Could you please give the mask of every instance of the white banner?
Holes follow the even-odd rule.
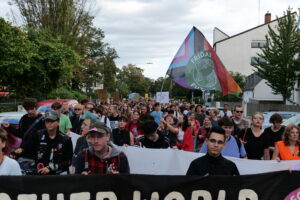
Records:
[[[193,160],[199,157],[205,155],[203,154],[197,153],[178,150],[168,149],[152,149],[133,147],[121,147],[124,152],[127,155],[130,167],[130,173],[133,174],[163,175],[185,175],[190,164]],[[230,157],[225,157],[234,162],[237,166],[241,175],[251,174],[255,174],[269,172],[278,171],[291,169],[300,164],[300,160],[290,161],[283,161],[279,162],[274,160],[267,161],[261,160],[252,160],[242,159]]]

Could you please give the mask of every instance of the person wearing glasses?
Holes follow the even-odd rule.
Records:
[[[212,127],[211,131],[208,134],[208,136],[206,140],[207,146],[207,151],[206,155],[196,159],[192,161],[187,171],[186,175],[197,175],[201,176],[222,175],[239,175],[239,173],[238,169],[235,164],[232,161],[228,160],[221,155],[221,151],[223,150],[226,145],[226,143],[225,130],[219,127]]]
[[[248,120],[244,118],[243,117],[243,113],[244,111],[242,106],[240,105],[236,105],[234,108],[233,116],[232,119],[234,126],[234,136],[237,136],[240,131],[240,130],[250,127],[250,124]]]
[[[247,155],[245,150],[244,145],[237,137],[233,136],[232,135],[233,129],[233,125],[232,120],[228,117],[222,117],[218,122],[219,127],[220,127],[225,130],[226,141],[226,145],[224,149],[221,152],[223,156],[227,156],[241,158],[247,158]],[[200,153],[206,153],[207,151],[207,144],[208,143],[204,142],[200,150]]]
[[[70,122],[71,120],[72,127],[71,131],[79,135],[81,134],[81,126],[84,119],[82,119],[83,112],[84,110],[84,106],[80,104],[76,104],[74,107],[74,113],[75,113],[74,115],[70,117]]]
[[[252,117],[252,123],[251,128],[247,128],[240,131],[239,136],[240,140],[244,143],[245,148],[249,159],[261,160],[262,159],[266,160],[270,160],[269,148],[270,144],[269,136],[262,128],[262,126],[264,122],[264,117],[262,113],[256,112]]]

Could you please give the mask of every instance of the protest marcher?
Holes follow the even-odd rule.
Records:
[[[43,115],[38,112],[37,109],[37,104],[36,99],[32,98],[25,98],[23,102],[23,106],[27,112],[28,113],[21,117],[19,124],[19,128],[17,129],[16,129],[6,122],[3,122],[2,125],[7,132],[11,133],[17,137],[21,138],[23,139],[20,148],[17,148],[15,151],[16,154],[19,154],[22,150],[24,143],[26,143],[29,138],[30,135],[38,130],[44,129],[45,127],[44,119]],[[29,152],[29,151],[24,154],[23,153],[23,157],[32,159],[33,157],[34,152]]]
[[[86,134],[90,128],[91,125],[97,122],[99,122],[99,120],[98,116],[90,112],[85,112],[87,113],[84,113],[83,117],[82,117],[84,121],[83,122],[81,128],[81,137],[77,140],[74,152],[74,155],[76,155],[83,149],[88,147],[88,143],[87,141]]]
[[[51,108],[59,114],[59,130],[63,133],[69,134],[71,131],[72,125],[70,119],[66,115],[62,114],[62,104],[58,102],[56,102],[51,105]]]
[[[243,129],[249,128],[250,126],[250,124],[248,120],[243,118],[243,114],[244,110],[242,106],[240,105],[236,105],[234,108],[232,120],[234,125],[234,135],[237,136],[238,136],[239,132]]]
[[[62,105],[62,112],[61,110],[62,114],[63,114],[70,118],[71,117],[72,117],[74,113],[71,106],[69,106],[68,102],[63,102]]]
[[[70,122],[71,120],[72,127],[71,131],[79,135],[80,135],[81,130],[81,126],[83,121],[82,117],[84,106],[80,104],[78,104],[74,106],[74,113],[70,118]]]
[[[227,156],[241,158],[247,158],[247,155],[245,150],[244,145],[239,139],[234,136],[232,136],[233,129],[233,125],[232,120],[227,117],[223,117],[218,122],[220,127],[225,130],[226,141],[226,145],[222,151],[221,150],[221,154],[224,156]],[[206,153],[207,151],[207,144],[208,143],[204,142],[200,151],[200,153]]]
[[[150,114],[150,110],[148,106],[144,104],[143,103],[140,107],[141,115],[149,115]]]
[[[98,115],[100,122],[101,122],[105,123],[107,127],[111,130],[111,126],[110,121],[108,117],[104,115],[104,111],[103,113],[104,108],[102,106],[100,107],[95,107],[91,109],[90,108],[90,112],[95,114]]]
[[[283,133],[285,129],[285,126],[281,125],[283,119],[282,118],[278,113],[274,113],[270,118],[269,122],[273,125],[269,127],[267,127],[264,131],[267,135],[268,133],[269,141],[269,146],[270,154],[270,158],[272,158],[273,153],[275,149],[275,143],[282,140]]]
[[[239,175],[239,172],[236,166],[232,161],[228,160],[221,155],[221,152],[224,148],[226,144],[225,133],[225,132],[222,128],[218,127],[213,127],[207,137],[206,142],[208,146],[207,154],[206,155],[196,159],[192,161],[190,165],[186,174],[189,175],[210,176],[213,175]]]
[[[125,102],[121,108],[121,115],[124,116],[126,116],[129,120],[131,116],[131,107],[126,103]]]
[[[206,114],[202,112],[202,104],[201,106],[200,104],[196,106],[195,111],[195,116],[196,120],[198,120],[200,124],[201,127],[203,125],[203,121],[206,115],[204,115]]]
[[[170,147],[173,148],[177,148],[176,143],[177,145],[177,142],[178,128],[175,127],[173,115],[169,114],[163,118],[161,118],[161,123],[159,127],[159,130],[169,139]]]
[[[211,121],[209,117],[210,116],[205,116],[203,122],[203,126],[200,126],[198,133],[197,140],[198,140],[197,144],[198,146],[196,147],[196,151],[201,148],[201,147],[206,139],[206,138],[212,127]]]
[[[4,122],[2,123],[3,127],[9,132],[20,138],[24,139],[24,136],[28,134],[32,133],[38,130],[45,128],[44,120],[43,119],[43,115],[38,112],[37,109],[37,104],[36,99],[32,98],[25,98],[22,105],[26,111],[28,113],[21,117],[19,124],[19,128],[17,129],[16,129],[8,124],[10,123]]]
[[[84,113],[87,112],[91,111],[89,110],[95,107],[95,104],[89,101],[87,101],[84,105]]]
[[[251,128],[247,128],[240,131],[239,137],[240,139],[244,144],[247,154],[248,158],[251,159],[261,160],[262,159],[266,160],[270,160],[269,151],[269,138],[262,128],[262,125],[264,121],[264,115],[258,112],[253,115],[252,116],[252,124]]]
[[[59,115],[55,110],[50,110],[45,113],[45,123],[46,129],[41,130],[36,132],[32,134],[30,140],[24,146],[23,152],[31,151],[35,152],[35,157],[34,157],[36,169],[38,174],[59,174],[68,170],[72,160],[73,151],[72,142],[70,137],[64,134],[59,131]]]
[[[139,119],[140,117],[140,115],[138,111],[133,111],[132,116],[132,120],[127,123],[125,129],[133,134],[134,138],[137,138],[141,136],[142,134],[142,132]]]
[[[143,123],[142,128],[144,135],[140,136],[137,140],[135,144],[136,146],[148,148],[158,148],[156,149],[165,148],[170,148],[169,139],[165,136],[158,130],[158,126],[156,122],[153,120],[148,120]]]
[[[190,131],[192,135],[194,142],[194,151],[197,146],[198,146],[197,142],[198,142],[197,140],[200,127],[200,124],[197,119],[196,121],[195,114],[194,112],[190,112],[188,116],[188,122],[190,127]]]
[[[193,152],[194,148],[194,142],[191,131],[191,126],[189,125],[188,118],[186,115],[180,115],[178,119],[179,124],[178,125],[177,143],[177,148],[184,151],[188,151]]]
[[[122,152],[117,149],[114,145],[109,142],[110,136],[109,130],[103,122],[97,122],[91,126],[91,129],[87,133],[87,137],[89,141],[90,145],[88,148],[82,150],[74,159],[73,164],[74,170],[76,174],[81,174],[85,175],[92,174],[116,174],[121,173],[126,174],[130,173],[128,161],[126,155]]]
[[[7,138],[7,133],[4,129],[0,128],[0,175],[22,175],[20,167],[17,161],[13,159],[8,157],[9,156],[4,155],[4,150],[6,146]]]
[[[116,105],[111,105],[109,109],[109,115],[108,115],[110,122],[111,130],[114,130],[112,129],[118,128],[118,121],[119,115],[118,110]]]
[[[218,123],[218,110],[216,109],[211,109],[209,112],[210,119],[211,121],[212,127],[216,127],[219,126]]]
[[[112,139],[113,143],[119,146],[130,146],[134,145],[134,138],[133,134],[129,131],[125,129],[126,124],[128,120],[127,117],[123,116],[120,116],[118,122],[118,128],[114,129],[112,132]]]
[[[300,160],[300,153],[299,149],[300,143],[299,131],[300,133],[299,127],[294,124],[289,124],[286,128],[283,136],[283,140],[275,143],[275,148],[272,159],[275,160]]]
[[[227,104],[223,104],[223,111],[222,109],[219,113],[219,116],[220,118],[227,117],[231,118],[232,117],[232,113],[229,108],[229,105]]]
[[[154,118],[154,120],[157,124],[158,126],[160,123],[160,118],[163,117],[164,117],[162,110],[161,112],[161,107],[159,103],[155,103],[154,105],[154,109],[151,113],[150,115]]]

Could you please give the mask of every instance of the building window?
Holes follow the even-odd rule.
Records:
[[[260,63],[263,63],[267,61],[263,58],[259,57],[251,57],[251,63],[250,61],[251,65],[252,65]]]
[[[260,48],[265,47],[266,43],[266,41],[262,40],[258,41],[260,40],[255,40],[257,41],[252,41],[251,44],[251,48]]]

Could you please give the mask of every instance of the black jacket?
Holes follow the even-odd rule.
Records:
[[[208,154],[206,154],[206,155],[196,159],[191,163],[187,172],[187,175],[198,175],[202,176],[209,175],[239,175],[239,172],[236,166],[232,161],[228,160],[221,155],[218,157],[213,157]]]

